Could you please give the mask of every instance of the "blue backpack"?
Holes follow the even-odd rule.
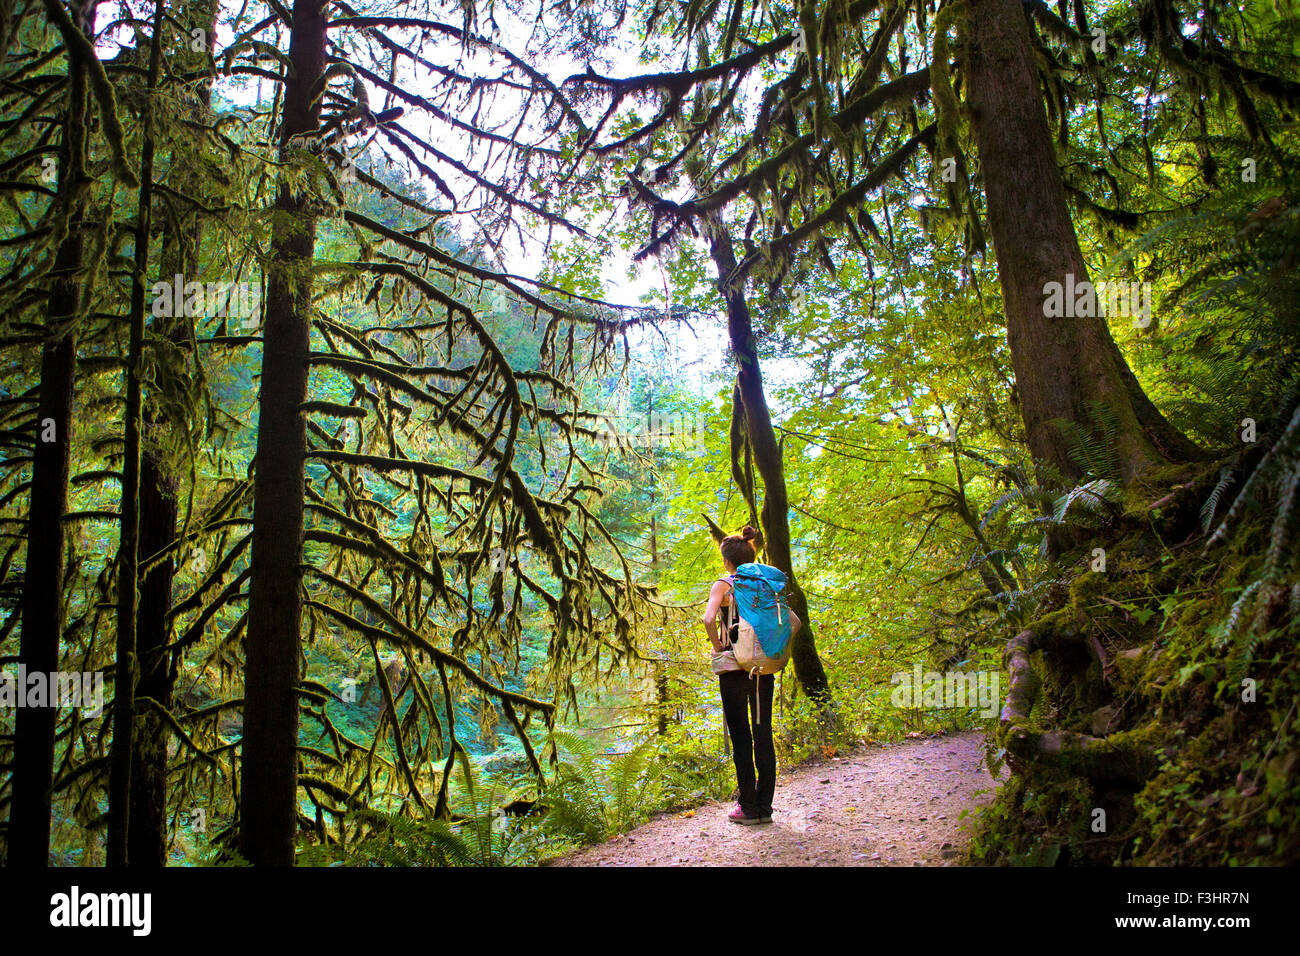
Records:
[[[787,576],[777,568],[757,563],[746,563],[739,566],[734,574],[725,579],[731,583],[734,605],[739,617],[739,634],[731,646],[739,668],[752,674],[773,674],[783,669],[789,658],[794,625],[794,616],[789,607],[786,591]]]

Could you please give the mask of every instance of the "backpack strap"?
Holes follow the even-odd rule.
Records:
[[[727,583],[731,586],[732,599],[729,612],[726,606],[720,608],[724,613],[724,618],[723,635],[726,640],[726,649],[731,648],[730,635],[731,627],[738,619],[738,610],[735,605],[734,590],[734,581],[732,576],[720,576],[715,582],[719,581]]]
[[[721,576],[715,580],[715,584],[718,581],[727,583],[730,587],[730,592],[732,596],[732,604],[733,612],[735,609],[735,600],[734,595],[735,591],[734,576]]]

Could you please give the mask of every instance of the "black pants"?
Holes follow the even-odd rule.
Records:
[[[776,779],[776,761],[772,732],[772,706],[775,675],[764,675],[754,678],[742,671],[730,671],[718,675],[725,721],[731,738],[741,807],[747,816],[770,816]],[[760,697],[761,711],[756,711],[755,689]],[[761,713],[762,723],[751,723],[751,712],[755,721]]]

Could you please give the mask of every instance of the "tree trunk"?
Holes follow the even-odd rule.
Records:
[[[294,862],[296,824],[298,699],[301,612],[301,562],[306,441],[305,417],[299,406],[306,400],[313,265],[317,218],[309,209],[306,195],[282,181],[278,188],[268,280],[255,467],[250,596],[246,645],[244,726],[241,758],[240,845],[242,856],[253,864],[288,866]],[[326,37],[326,18],[322,0],[295,0],[289,56],[293,68],[286,81],[280,158],[290,161],[289,138],[318,129]]]
[[[656,661],[653,666],[654,679],[656,690],[656,706],[657,710],[656,727],[657,736],[663,736],[667,734],[669,726],[669,713],[671,706],[671,698],[669,688],[669,678],[665,665],[660,661]]]
[[[735,269],[736,263],[732,242],[723,225],[715,218],[710,218],[706,224],[711,253],[719,277],[718,288],[726,304],[730,344],[737,363],[737,392],[743,406],[746,437],[764,490],[761,520],[765,548],[771,564],[787,575],[790,606],[804,624],[792,642],[791,657],[797,678],[807,694],[824,707],[830,703],[829,682],[817,652],[806,599],[797,581],[792,564],[787,498],[781,450],[776,438],[766,400],[750,313],[742,290],[727,287],[724,280]]]
[[[166,792],[167,770],[167,735],[165,725],[151,707],[144,707],[138,717],[132,764],[128,841],[128,863],[132,868],[165,866],[168,830]],[[171,603],[175,565],[170,557],[149,570],[141,579],[137,631],[139,665],[136,698],[148,698],[166,709],[172,708],[174,683],[165,648],[169,634],[167,615]],[[178,510],[174,484],[155,451],[147,447],[142,455],[140,490],[140,555],[154,555],[175,541]]]
[[[55,439],[47,443],[40,436],[36,445],[30,501],[26,564],[22,595],[22,627],[19,658],[27,673],[50,674],[59,669],[59,651],[63,620],[62,606],[64,529],[61,518],[66,510],[71,435],[70,431],[77,335],[72,330],[42,348],[38,431],[52,430]],[[9,818],[8,864],[23,867],[47,866],[50,843],[51,790],[55,752],[56,706],[30,706],[17,709],[15,724],[15,752],[13,772],[13,795]],[[80,293],[73,282],[60,279],[51,302],[51,319],[69,316],[76,308]],[[70,236],[60,249],[57,269],[65,273],[81,256],[80,236]]]
[[[60,243],[52,275],[46,338],[42,351],[36,438],[29,505],[26,558],[21,604],[22,624],[18,661],[28,671],[49,674],[59,669],[63,613],[64,551],[65,537],[62,518],[66,510],[72,436],[72,417],[77,347],[76,323],[82,306],[82,269],[85,251],[84,220],[89,183],[85,169],[88,95],[88,67],[69,55],[69,89],[59,181],[60,199],[68,225],[67,237]],[[54,766],[57,705],[16,709],[12,799],[8,827],[8,865],[22,867],[45,867],[48,863],[51,829],[51,793]]]
[[[1089,278],[1071,220],[1033,61],[1026,15],[1020,0],[972,0],[962,32],[967,45],[966,68],[971,121],[979,149],[989,221],[1003,294],[1010,351],[1030,449],[1044,479],[1054,470],[1071,480],[1082,474],[1055,419],[1063,419],[1095,432],[1088,413],[1088,403],[1104,403],[1114,414],[1117,425],[1114,451],[1120,475],[1126,481],[1167,461],[1194,459],[1199,450],[1165,420],[1147,398],[1116,345],[1103,317],[1049,317],[1045,308],[1047,283],[1082,283]]]
[[[166,864],[168,833],[166,785],[169,728],[151,704],[138,709],[133,747],[128,835],[128,866],[159,868]],[[171,607],[176,562],[170,557],[153,566],[141,579],[136,630],[138,674],[135,694],[169,710],[173,707],[174,673],[166,648],[171,636],[167,616]],[[166,462],[160,442],[171,424],[155,402],[145,408],[146,433],[141,452],[139,554],[147,559],[172,544],[176,540],[178,515],[177,481]],[[201,232],[198,216],[191,212],[192,226],[174,224],[163,236],[159,275],[168,278],[197,266]],[[191,29],[203,29],[210,45],[215,35],[216,1],[206,0],[186,8],[180,38],[168,58],[175,68],[201,70],[207,65],[207,52],[197,54],[190,49]],[[188,340],[183,316],[155,319],[153,335],[183,347]],[[210,80],[199,84],[192,118],[201,123],[207,115],[210,98]],[[198,195],[195,183],[184,183],[182,193]]]
[[[154,159],[155,151],[152,99],[161,69],[164,0],[155,0],[150,49],[149,73],[143,122],[140,185],[138,195],[127,366],[124,424],[124,458],[120,505],[120,536],[118,562],[117,640],[113,732],[110,765],[108,830],[105,860],[110,867],[128,865],[128,834],[136,703],[136,636],[139,596],[141,449],[144,341]]]

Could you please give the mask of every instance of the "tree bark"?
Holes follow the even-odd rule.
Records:
[[[141,578],[136,633],[138,674],[135,696],[154,702],[138,708],[133,748],[128,835],[128,866],[154,868],[166,865],[168,834],[167,803],[167,749],[170,730],[153,705],[171,710],[174,700],[175,671],[166,648],[171,636],[167,615],[171,607],[176,563],[170,556],[149,569]],[[171,423],[156,402],[145,407],[145,438],[141,449],[139,554],[147,560],[172,544],[176,538],[179,513],[177,496],[178,482],[166,460],[161,442]],[[190,211],[187,220],[173,224],[163,235],[159,273],[164,279],[197,266],[202,229],[197,214]],[[202,0],[185,8],[179,39],[168,60],[199,71],[207,65],[208,51],[196,54],[190,48],[191,29],[204,29],[210,46],[215,35],[216,0]],[[153,335],[183,347],[188,335],[183,316],[156,319]],[[192,117],[201,123],[208,113],[211,80],[199,83]],[[199,184],[186,181],[180,191],[198,196]]]
[[[128,865],[128,835],[136,703],[136,635],[139,595],[141,448],[146,279],[148,273],[153,175],[155,151],[152,99],[161,70],[164,0],[155,0],[143,126],[140,181],[138,196],[127,365],[124,428],[124,455],[119,528],[116,671],[112,749],[110,754],[109,811],[106,857],[108,866]]]
[[[1053,420],[1064,419],[1090,429],[1088,402],[1105,403],[1116,417],[1115,453],[1121,477],[1126,481],[1167,461],[1196,458],[1199,450],[1166,421],[1145,395],[1115,343],[1103,317],[1050,317],[1045,314],[1045,286],[1073,275],[1076,285],[1089,278],[1071,219],[1033,61],[1027,17],[1019,0],[971,0],[963,29],[969,106],[984,180],[989,225],[996,252],[1013,367],[1030,449],[1044,479],[1054,470],[1070,480],[1080,477],[1081,469],[1071,455],[1069,444]]]
[[[165,866],[168,830],[166,789],[167,775],[167,736],[165,724],[149,704],[140,708],[134,742],[128,824],[128,865],[136,868]],[[175,564],[170,557],[151,568],[141,579],[137,631],[138,676],[135,694],[169,710],[173,704],[174,679],[165,649],[169,633],[167,613],[171,605]],[[140,554],[147,556],[156,554],[175,540],[178,508],[174,481],[154,449],[146,448],[142,456],[140,488]]]
[[[48,444],[39,438],[35,448],[28,528],[26,565],[22,596],[22,629],[18,659],[27,672],[50,674],[59,669],[59,651],[63,622],[62,594],[64,578],[63,552],[65,540],[62,517],[66,509],[71,435],[70,431],[77,335],[71,331],[43,347],[42,355],[38,429],[43,430],[50,422],[57,438]],[[9,818],[8,864],[22,867],[47,866],[50,846],[51,789],[53,776],[57,706],[30,706],[17,709],[15,723],[15,752],[13,772],[13,795]],[[73,283],[60,279],[51,302],[51,319],[68,317],[76,308],[80,293]],[[69,272],[72,262],[81,260],[81,239],[68,239],[59,251],[57,270]]]
[[[241,757],[240,850],[245,859],[256,865],[288,866],[294,863],[296,820],[298,699],[301,614],[301,562],[306,441],[305,417],[300,408],[307,394],[310,311],[313,291],[312,272],[316,235],[316,215],[309,209],[308,196],[282,181],[278,187],[268,279],[255,467],[250,596],[246,645],[244,726]],[[295,0],[280,145],[282,161],[290,161],[290,137],[318,130],[326,41],[326,17],[322,0]]]
[[[656,725],[656,732],[658,736],[666,736],[669,726],[669,713],[671,706],[671,699],[668,673],[662,661],[656,661],[653,666],[654,679],[656,690],[656,706],[657,710]]]
[[[704,215],[702,223],[717,275],[716,287],[726,306],[729,343],[738,366],[730,434],[733,477],[741,488],[752,513],[755,505],[752,469],[756,469],[763,485],[763,504],[759,518],[768,562],[786,574],[791,608],[803,624],[792,640],[791,656],[797,680],[811,699],[815,700],[826,718],[830,716],[831,693],[828,679],[816,648],[814,630],[804,595],[794,572],[791,552],[787,497],[781,447],[777,440],[766,399],[751,316],[742,285],[734,286],[727,281],[736,268],[734,249],[729,232],[716,211]],[[706,168],[698,152],[685,162],[685,170],[695,188],[700,190]],[[709,105],[698,90],[693,108],[694,122],[703,122]],[[710,59],[706,45],[699,45],[700,67],[708,66]],[[747,445],[743,473],[740,467],[737,444],[742,441]],[[685,146],[688,138],[680,124],[676,134]]]
[[[718,288],[726,304],[730,345],[737,364],[737,392],[743,406],[746,437],[764,490],[761,521],[768,561],[787,575],[790,607],[804,624],[792,642],[791,657],[797,678],[807,694],[825,708],[830,702],[830,686],[816,649],[814,633],[805,597],[797,581],[792,562],[787,497],[781,450],[776,438],[765,396],[750,312],[742,290],[728,287],[724,279],[735,269],[736,261],[730,236],[716,217],[709,217],[706,225],[711,254],[719,277]]]
[[[81,271],[85,256],[85,214],[89,185],[86,169],[88,89],[87,66],[69,54],[69,88],[59,180],[61,210],[55,214],[67,216],[67,235],[59,247],[52,275],[46,337],[42,350],[36,437],[29,504],[26,558],[21,606],[22,624],[18,659],[26,671],[50,674],[59,669],[61,636],[63,627],[64,527],[70,465],[78,321],[83,299]],[[48,865],[51,830],[51,799],[58,709],[56,705],[16,709],[12,799],[9,817],[7,863],[14,867],[43,867]]]

